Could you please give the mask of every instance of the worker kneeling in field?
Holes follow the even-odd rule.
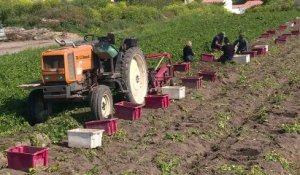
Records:
[[[224,39],[224,42],[225,44],[226,45],[222,46],[221,50],[223,51],[223,55],[220,57],[218,61],[223,63],[223,64],[227,61],[231,61],[234,55],[235,50],[233,45],[229,43],[231,42],[229,40],[226,36]]]
[[[248,43],[243,34],[240,34],[238,39],[234,42],[234,47],[238,46],[237,47],[237,49],[236,53],[238,54],[248,51]]]
[[[194,52],[192,50],[192,43],[191,41],[187,41],[186,45],[183,50],[183,58],[184,62],[192,62],[194,60],[193,55],[194,57]]]
[[[222,50],[221,49],[223,45],[223,41],[225,36],[225,33],[223,32],[218,33],[215,37],[214,37],[211,45],[211,49],[214,51]]]

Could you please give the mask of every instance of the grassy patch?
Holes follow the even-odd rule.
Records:
[[[288,171],[290,170],[291,166],[291,162],[286,159],[286,158],[279,154],[273,151],[268,153],[267,153],[264,158],[266,159],[264,160],[276,162],[280,163],[283,168]]]
[[[222,165],[218,168],[218,170],[219,174],[223,174],[227,172],[228,173],[236,175],[267,175],[261,167],[257,165],[252,166],[249,168],[243,165],[228,164],[226,163]]]
[[[174,154],[168,153],[160,153],[156,156],[155,161],[155,162],[158,168],[161,170],[162,174],[163,175],[173,175],[177,174],[176,172],[176,168],[180,165],[180,161],[179,160]]]
[[[284,132],[289,133],[296,133],[300,134],[300,124],[299,123],[296,123],[292,124],[283,124],[282,127],[284,131]]]
[[[267,108],[263,106],[263,108],[262,106],[254,116],[253,120],[259,123],[260,124],[262,124],[268,121],[269,116]]]
[[[80,124],[73,118],[67,113],[63,113],[58,117],[56,117],[47,121],[46,123],[37,125],[32,129],[37,132],[47,134],[50,139],[52,143],[58,143],[60,142],[66,137],[67,131],[68,130],[76,128],[80,126]]]
[[[279,104],[280,103],[288,98],[287,95],[286,95],[282,93],[278,94],[274,94],[271,100],[271,102],[275,104]]]
[[[246,83],[247,83],[247,76],[246,76],[244,71],[241,71],[240,74],[239,78],[237,82],[238,84],[243,85]]]
[[[227,112],[222,112],[224,113],[218,113],[218,122],[217,124],[220,129],[225,129],[228,122],[232,117],[231,113]]]
[[[174,142],[185,142],[183,141],[187,138],[186,137],[184,133],[183,134],[177,133],[166,133],[164,137],[165,140],[172,140]]]
[[[241,165],[227,164],[223,164],[223,165],[219,167],[219,170],[221,173],[224,172],[222,173],[226,172],[230,172],[236,175],[246,175],[246,170],[245,166]]]
[[[300,82],[300,75],[298,74],[293,74],[290,76],[289,83],[291,85],[292,85]]]
[[[204,100],[204,98],[202,94],[198,91],[194,91],[193,93],[192,91],[191,99]]]
[[[125,141],[128,139],[128,133],[123,129],[121,129],[116,132],[118,133],[115,133],[113,137],[118,140]]]

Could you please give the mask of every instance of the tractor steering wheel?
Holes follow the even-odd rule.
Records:
[[[95,35],[91,34],[87,34],[89,35],[84,35],[84,41],[89,42],[90,41],[94,41]]]

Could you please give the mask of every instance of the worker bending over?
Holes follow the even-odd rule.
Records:
[[[231,61],[234,55],[235,50],[233,45],[229,43],[231,42],[229,40],[226,36],[224,39],[224,41],[225,45],[223,46],[222,46],[221,50],[223,51],[223,55],[220,57],[218,61],[224,64],[227,61]]]
[[[237,49],[236,53],[238,54],[248,51],[248,43],[243,34],[240,34],[238,39],[234,42],[234,47],[238,46],[237,47]]]
[[[214,51],[222,50],[221,49],[223,45],[223,41],[225,36],[225,33],[223,32],[218,33],[215,37],[214,37],[211,45],[211,49]]]
[[[183,58],[184,62],[192,62],[194,60],[193,55],[194,57],[194,52],[192,50],[192,43],[191,41],[187,41],[186,45],[183,50]]]

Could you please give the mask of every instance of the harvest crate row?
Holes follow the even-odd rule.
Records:
[[[207,70],[200,70],[197,77],[183,77],[181,78],[183,86],[166,86],[162,87],[162,95],[155,94],[145,96],[145,105],[139,105],[123,101],[115,104],[115,118],[103,120],[92,121],[86,122],[84,128],[73,129],[68,131],[68,147],[90,148],[94,148],[102,146],[102,135],[106,134],[110,136],[114,135],[117,131],[117,123],[118,119],[133,120],[139,119],[141,117],[143,108],[155,109],[162,108],[169,108],[171,99],[180,99],[185,98],[185,87],[199,89],[202,84],[202,80],[216,81],[216,72]],[[7,150],[8,168],[25,171],[27,171],[31,168],[42,166],[48,166],[48,148],[42,148],[22,145],[11,147]],[[242,53],[244,54],[234,56],[233,61],[240,63],[249,63],[251,59],[255,58],[261,55],[265,55],[269,49],[268,45],[253,45],[251,51]],[[261,35],[260,38],[269,38],[274,36],[279,31],[284,31],[294,26],[297,22],[289,22],[281,26],[276,30],[271,29]],[[283,34],[274,40],[276,44],[281,44],[286,42],[291,36],[300,36],[300,30],[294,30],[289,33]],[[191,63],[178,63],[174,64],[174,71],[187,72],[191,70]],[[214,55],[205,53],[200,55],[200,60],[206,62],[211,62],[215,61]]]

